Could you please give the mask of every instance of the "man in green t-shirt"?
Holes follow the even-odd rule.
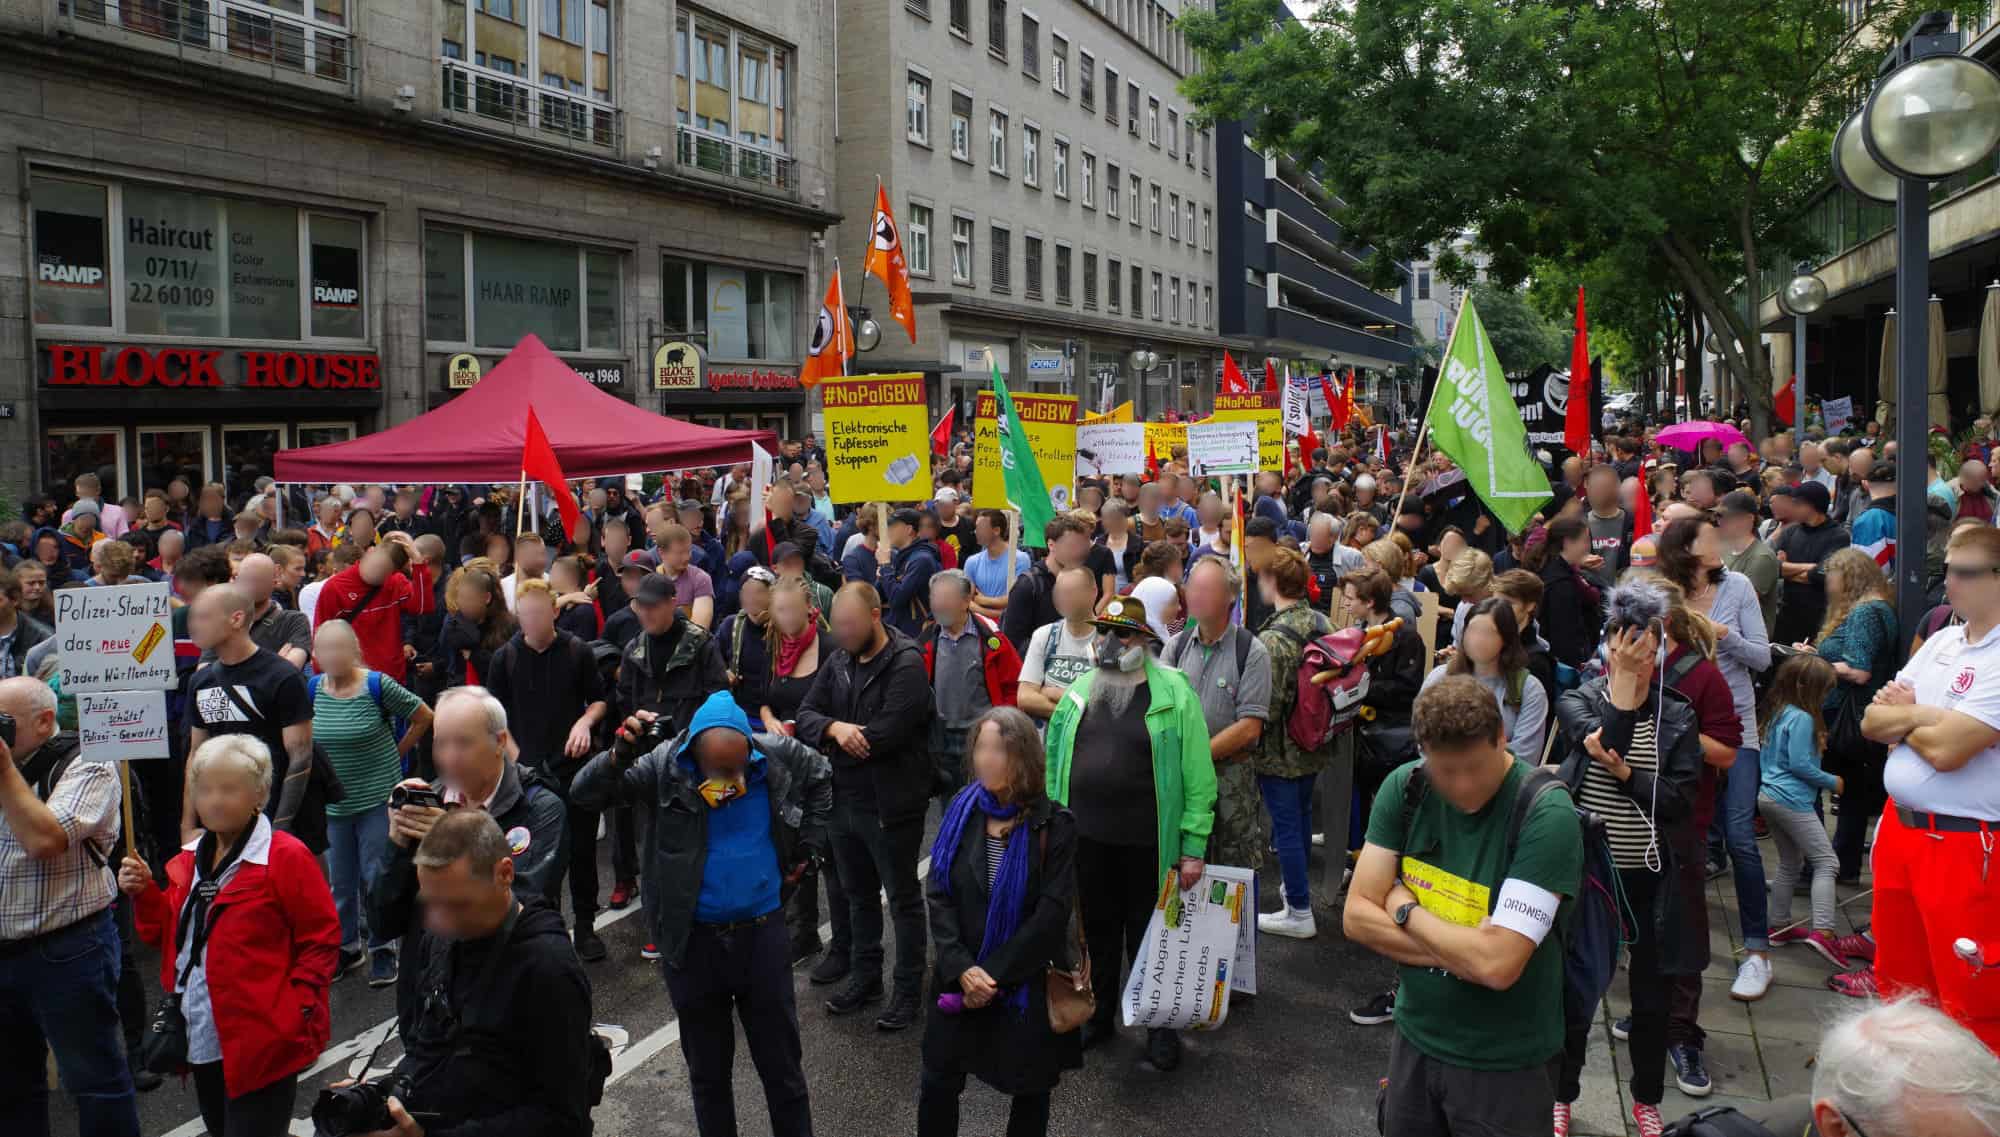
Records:
[[[1345,934],[1402,965],[1383,1121],[1385,1137],[1474,1133],[1496,1137],[1547,1137],[1551,1130],[1555,1078],[1564,1043],[1563,960],[1556,928],[1560,905],[1579,888],[1583,858],[1581,834],[1569,795],[1556,789],[1542,794],[1524,821],[1510,862],[1508,830],[1520,783],[1530,769],[1509,755],[1497,701],[1476,680],[1460,675],[1433,684],[1416,700],[1412,725],[1428,781],[1406,823],[1406,785],[1417,762],[1392,772],[1376,797],[1344,910]]]

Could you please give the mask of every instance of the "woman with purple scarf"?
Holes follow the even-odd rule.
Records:
[[[933,997],[926,1024],[918,1115],[918,1137],[957,1137],[960,1099],[968,1073],[1012,1098],[1006,1137],[1046,1137],[1051,1095],[1062,1071],[1081,1067],[1080,1036],[1052,1032],[1047,1008],[1045,974],[1052,961],[1066,961],[1074,896],[1075,829],[1070,814],[1046,797],[1043,744],[1033,720],[1013,706],[987,710],[968,731],[969,784],[948,805],[933,850],[927,895],[935,961]]]

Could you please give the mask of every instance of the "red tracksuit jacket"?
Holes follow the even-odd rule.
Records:
[[[359,641],[365,667],[384,673],[400,683],[405,679],[407,665],[401,619],[404,614],[422,615],[432,611],[433,595],[428,567],[423,561],[413,561],[410,576],[392,572],[363,608],[349,619]],[[319,594],[314,615],[314,625],[341,617],[359,604],[371,587],[362,579],[358,562],[327,579]]]

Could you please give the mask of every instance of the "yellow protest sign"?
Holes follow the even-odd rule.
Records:
[[[929,422],[924,377],[920,372],[895,374],[829,377],[820,386],[824,402],[829,492],[834,503],[919,501],[928,497]]]
[[[1079,399],[1072,395],[1046,395],[1009,391],[1023,433],[1033,449],[1044,482],[1057,509],[1072,508],[1075,455],[1075,429]],[[975,509],[1008,509],[999,452],[993,391],[979,391],[975,413],[973,504]]]
[[[1163,464],[1173,459],[1175,448],[1185,448],[1187,441],[1187,423],[1146,422],[1145,431],[1147,452]]]
[[[1227,421],[1253,422],[1257,424],[1259,437],[1259,471],[1284,471],[1284,434],[1280,393],[1272,392],[1255,392],[1244,394],[1216,394],[1214,401],[1214,412],[1208,421]]]
[[[1081,425],[1120,423],[1134,423],[1134,401],[1128,400],[1118,406],[1100,414],[1085,414],[1081,420]]]

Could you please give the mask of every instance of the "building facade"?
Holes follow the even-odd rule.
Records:
[[[1024,3],[1019,0],[857,0],[841,5],[838,208],[846,219],[838,239],[848,304],[868,307],[883,326],[882,343],[853,362],[857,371],[924,371],[936,406],[956,405],[967,415],[995,365],[1014,389],[1078,393],[1086,410],[1134,399],[1142,415],[1205,409],[1219,362],[1215,139],[1196,125],[1176,86],[1195,61],[1172,21],[1179,10],[1150,0]],[[918,334],[915,344],[888,317],[879,287],[865,286],[859,272],[879,177],[887,187],[910,265]],[[1144,347],[1158,363],[1140,375],[1131,356]]]
[[[1419,340],[1443,344],[1447,342],[1469,287],[1451,282],[1439,275],[1437,262],[1441,249],[1433,245],[1425,259],[1412,264],[1412,318]],[[1477,247],[1473,234],[1468,232],[1461,235],[1451,243],[1451,250],[1459,259],[1473,266],[1476,283],[1484,282],[1490,256]]]
[[[248,0],[0,0],[0,176],[9,192],[0,219],[0,484],[9,498],[48,487],[66,500],[75,474],[101,470],[122,498],[182,477],[243,492],[279,449],[338,440],[403,421],[451,398],[531,333],[601,388],[642,407],[719,425],[802,431],[810,422],[796,378],[805,343],[804,302],[833,213],[831,6],[752,0],[706,8],[669,2],[640,11],[610,0],[320,0],[301,16]],[[687,365],[654,374],[655,352],[674,342],[696,345]]]

